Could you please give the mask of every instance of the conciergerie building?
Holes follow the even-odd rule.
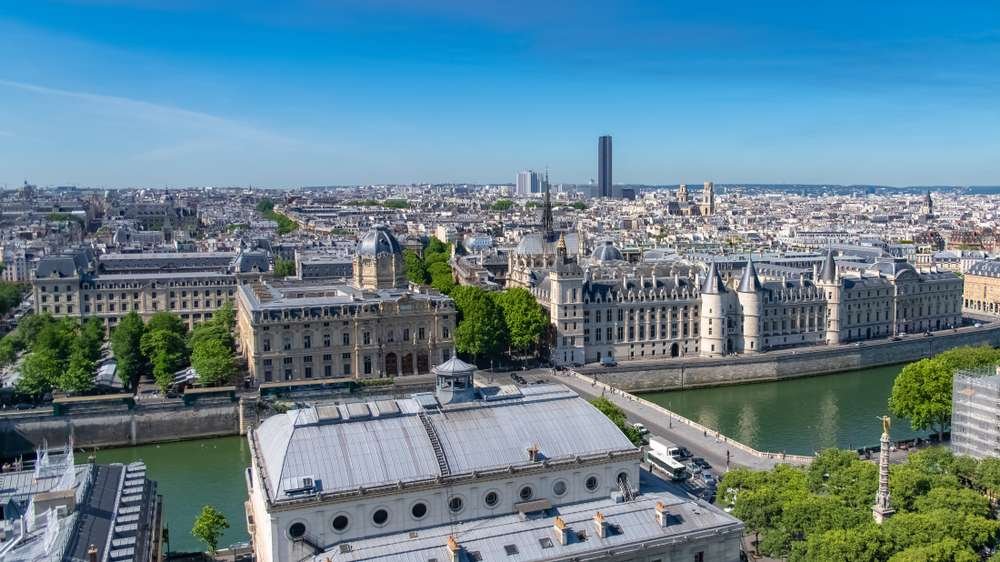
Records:
[[[680,561],[733,562],[740,560],[742,522],[704,501],[675,495],[666,483],[640,469],[641,453],[606,416],[566,387],[557,384],[480,386],[474,382],[474,367],[454,358],[435,368],[437,391],[404,398],[308,407],[273,416],[250,432],[251,465],[247,470],[247,522],[257,559],[263,562],[301,561],[330,562],[386,561],[403,562],[540,561],[573,560],[654,562]]]

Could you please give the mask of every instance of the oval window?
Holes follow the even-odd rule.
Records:
[[[348,527],[349,521],[348,517],[345,515],[339,515],[334,518],[332,522],[332,526],[335,531],[342,532]]]
[[[525,486],[519,491],[519,496],[522,500],[527,501],[533,498],[533,489],[529,486]]]
[[[498,494],[493,491],[489,491],[484,497],[484,503],[489,507],[494,507],[498,504],[499,500]]]
[[[454,514],[462,510],[464,504],[461,497],[456,496],[449,500],[449,508]]]
[[[565,481],[560,480],[553,483],[553,493],[557,496],[561,496],[565,494],[567,490],[567,485]]]
[[[598,480],[596,476],[591,476],[586,479],[585,484],[586,489],[590,491],[596,490],[598,486]]]
[[[422,502],[418,502],[411,507],[411,515],[416,519],[420,519],[424,517],[427,513],[428,509],[426,504]]]
[[[372,515],[372,520],[375,525],[380,526],[385,525],[388,520],[388,514],[387,510],[379,508]]]
[[[304,523],[296,522],[291,525],[288,530],[288,534],[290,538],[294,539],[298,539],[303,537],[306,531],[306,527]]]

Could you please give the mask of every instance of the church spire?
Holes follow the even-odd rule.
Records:
[[[547,240],[551,240],[554,236],[554,221],[552,211],[550,192],[550,187],[548,174],[548,170],[546,170],[544,181],[544,198],[542,220],[544,233]]]

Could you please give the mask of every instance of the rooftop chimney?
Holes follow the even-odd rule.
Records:
[[[449,558],[450,562],[460,562],[462,547],[458,543],[453,535],[449,535],[447,542],[447,547],[449,554]]]
[[[554,521],[553,528],[559,544],[564,546],[568,544],[569,540],[569,530],[567,526],[560,516],[557,516]]]
[[[658,526],[659,525],[662,527],[667,527],[669,524],[669,513],[666,506],[662,501],[658,501],[655,506],[655,515]]]
[[[596,533],[599,538],[605,538],[607,531],[607,526],[605,522],[605,516],[599,511],[597,511],[594,516],[593,519],[596,529]]]

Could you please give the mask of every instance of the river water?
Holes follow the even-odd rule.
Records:
[[[886,405],[893,381],[901,366],[893,366],[822,376],[746,385],[645,394],[644,397],[760,450],[805,454],[827,447],[852,448],[877,444],[881,429],[878,417],[887,413]],[[231,525],[219,545],[224,546],[248,540],[243,503],[246,499],[244,470],[249,464],[249,447],[242,436],[210,439],[103,450],[96,452],[100,463],[145,461],[150,478],[158,482],[160,493],[164,496],[165,520],[170,533],[170,548],[174,551],[195,551],[203,548],[189,532],[202,505],[210,504],[221,510]],[[893,439],[903,439],[923,434],[912,431],[907,422],[894,420],[892,433]],[[87,455],[77,455],[81,462]]]
[[[157,482],[159,492],[164,498],[165,524],[169,531],[170,549],[177,552],[201,551],[206,548],[189,533],[203,505],[213,505],[225,515],[231,525],[219,542],[220,547],[248,540],[243,503],[247,498],[244,470],[250,463],[249,446],[244,437],[232,436],[218,438],[101,450],[96,453],[97,463],[125,463],[141,460],[147,465],[147,476]],[[87,455],[77,454],[77,459],[85,461]]]
[[[881,432],[879,417],[888,414],[887,404],[893,382],[903,365],[898,365],[827,375],[745,385],[642,394],[645,398],[759,450],[797,454],[810,454],[825,447],[854,448],[878,445]],[[891,435],[896,440],[929,435],[929,431],[915,432],[906,420],[893,419]]]

